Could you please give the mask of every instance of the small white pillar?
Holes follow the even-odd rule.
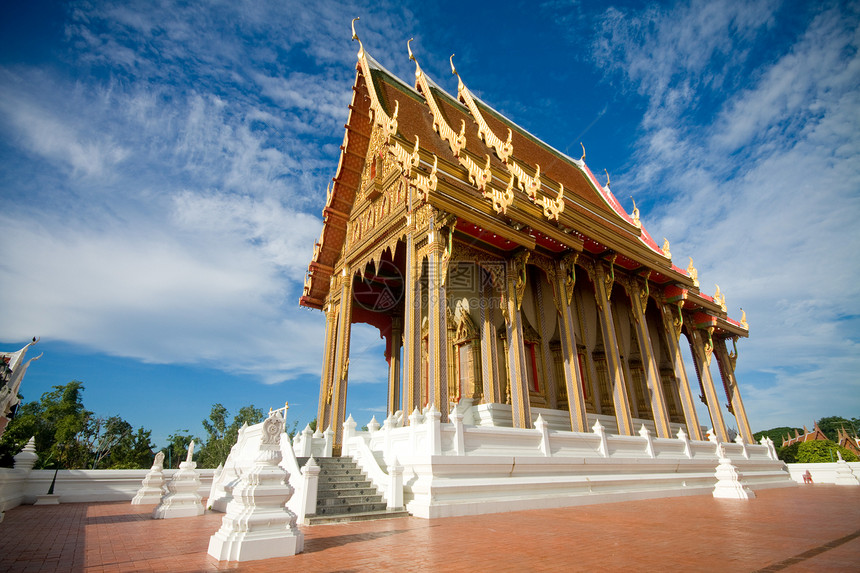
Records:
[[[26,472],[30,472],[38,459],[38,455],[35,449],[35,437],[31,437],[21,451],[13,457],[14,461],[14,469]]]
[[[315,515],[316,511],[319,477],[321,468],[312,456],[302,469],[303,488],[302,493],[301,513],[298,517],[299,521],[304,522],[304,518],[308,515]]]
[[[164,452],[158,452],[155,457],[154,462],[149,471],[141,483],[141,486],[134,497],[131,502],[132,505],[145,504],[158,504],[164,495],[164,488],[165,482],[163,472],[163,466]]]
[[[431,405],[425,416],[425,425],[427,429],[428,451],[429,455],[441,455],[441,412],[435,407],[435,403]]]
[[[603,457],[609,457],[608,446],[607,440],[604,428],[598,418],[592,428],[593,432],[599,436],[600,442],[598,448],[598,453]]]
[[[457,456],[465,455],[465,441],[463,419],[463,413],[455,406],[449,415],[449,418],[454,427],[455,435],[454,441],[455,445],[455,452]]]
[[[640,436],[646,440],[646,454],[652,459],[656,458],[653,443],[653,439],[650,430],[642,424],[639,432]]]
[[[742,455],[743,455],[745,459],[749,459],[749,456],[747,448],[745,443],[741,435],[739,434],[738,433],[734,441],[741,446],[742,450]]]
[[[548,424],[543,418],[541,414],[539,414],[537,419],[534,424],[535,428],[539,432],[541,436],[540,449],[543,455],[547,457],[551,457],[551,448],[549,439]]]
[[[233,499],[228,505],[221,527],[210,539],[208,554],[220,561],[246,561],[291,556],[302,551],[304,538],[296,525],[297,515],[285,507],[287,502],[294,492],[288,482],[289,473],[278,465],[282,458],[280,443],[284,428],[284,420],[276,410],[263,424],[263,428],[260,449],[252,469],[243,474],[240,481],[233,490]]]
[[[344,456],[348,456],[350,451],[350,441],[355,435],[355,429],[357,425],[351,414],[343,424],[343,439],[341,455]]]
[[[301,440],[300,451],[298,455],[300,457],[308,457],[312,456],[313,432],[308,423],[301,433]]]
[[[162,497],[158,506],[153,510],[153,519],[163,519],[194,516],[202,515],[205,510],[202,504],[202,499],[198,492],[200,485],[199,472],[196,471],[196,462],[192,461],[194,446],[194,440],[189,445],[186,461],[180,463],[180,468],[175,474],[167,486],[168,493]]]
[[[680,428],[677,434],[677,438],[684,443],[684,454],[688,459],[692,459],[692,453],[691,449],[690,442],[686,433],[683,428]]]
[[[324,432],[324,437],[325,441],[324,448],[323,457],[332,457],[334,432],[330,425]]]
[[[376,432],[380,429],[380,425],[376,419],[374,414],[371,420],[367,425],[368,431],[372,434]]]
[[[403,467],[400,465],[395,457],[393,464],[389,465],[388,469],[389,475],[389,479],[387,495],[387,509],[403,509]]]
[[[725,450],[722,444],[718,442],[717,449],[717,453],[719,460],[719,464],[716,470],[715,475],[717,482],[712,494],[714,498],[735,499],[752,499],[756,497],[754,492],[745,485],[742,475],[725,454]]]

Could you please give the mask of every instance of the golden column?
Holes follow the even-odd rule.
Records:
[[[507,261],[504,293],[501,308],[504,315],[507,341],[505,358],[511,390],[509,399],[512,405],[513,428],[531,428],[531,421],[525,353],[520,309],[526,286],[526,265],[530,252],[523,250]]]
[[[738,430],[745,443],[754,444],[755,440],[751,431],[734,372],[737,356],[736,350],[731,353],[726,349],[726,339],[720,339],[715,342],[715,352],[732,413],[735,417],[738,426]]]
[[[445,284],[447,275],[450,241],[442,231],[453,224],[449,216],[435,209],[431,213],[431,227],[428,238],[428,379],[432,389],[433,402],[442,415],[441,421],[446,423],[448,412],[448,385],[447,298]]]
[[[618,342],[615,330],[611,306],[611,290],[614,283],[614,260],[610,265],[609,273],[600,262],[589,262],[585,269],[588,270],[594,284],[599,320],[607,361],[607,365],[612,381],[612,392],[618,430],[621,435],[634,435],[634,431],[628,398],[626,391]]]
[[[338,326],[339,298],[331,297],[332,298],[325,308],[326,326],[323,367],[320,386],[320,394],[317,419],[317,427],[321,431],[325,430],[331,422],[330,404],[334,385],[334,363],[337,352],[335,344]],[[337,288],[335,277],[331,277],[332,290]]]
[[[648,280],[646,276],[644,289],[637,279],[631,277],[624,285],[628,293],[633,313],[633,320],[641,357],[645,372],[647,384],[651,394],[651,403],[653,415],[658,437],[665,438],[672,438],[671,430],[667,408],[649,330],[645,314],[645,309],[650,296],[648,289]]]
[[[688,328],[688,334],[690,338],[690,345],[698,376],[705,394],[705,399],[711,419],[712,425],[718,441],[727,443],[728,437],[725,424],[719,404],[719,400],[710,370],[710,365],[713,352],[713,345],[711,337],[713,327],[699,328]]]
[[[420,349],[421,329],[420,321],[421,313],[421,301],[418,292],[421,265],[416,256],[415,241],[416,225],[414,212],[407,215],[406,256],[404,275],[404,324],[403,333],[404,363],[403,390],[402,394],[404,414],[406,418],[417,407],[418,398],[417,389],[420,382],[420,371],[421,353]],[[412,190],[410,185],[410,195]]]
[[[496,290],[492,290],[487,295],[487,289],[482,289],[482,303],[488,303],[480,305],[481,330],[480,342],[481,348],[481,372],[483,389],[482,393],[484,403],[497,403],[501,401],[500,394],[498,369],[495,359],[497,337],[493,317],[493,307],[489,302],[495,299]]]
[[[345,263],[341,278],[340,307],[340,317],[338,324],[336,345],[337,353],[333,375],[335,384],[333,389],[331,401],[331,423],[334,434],[334,443],[339,446],[342,442],[342,428],[345,418],[351,328],[353,288],[353,277],[349,265]]]
[[[683,326],[683,316],[679,306],[663,302],[660,307],[668,350],[673,364],[677,384],[687,426],[687,432],[690,439],[700,441],[704,439],[698,420],[694,399],[691,390],[680,347],[680,338]]]
[[[400,409],[400,371],[401,367],[400,356],[400,352],[402,344],[402,319],[394,315],[391,319],[390,352],[389,358],[388,395],[388,414],[390,415]]]
[[[583,390],[582,377],[579,364],[575,334],[576,320],[574,310],[572,306],[572,299],[575,283],[575,263],[578,257],[578,253],[574,253],[565,257],[558,263],[554,288],[556,295],[556,301],[560,316],[560,328],[564,375],[571,427],[572,431],[581,432],[589,432]]]

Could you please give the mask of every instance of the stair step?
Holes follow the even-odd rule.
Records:
[[[356,513],[308,516],[305,520],[305,525],[316,525],[370,520],[409,517],[409,513],[404,510],[391,510],[384,509],[380,510],[360,512]]]

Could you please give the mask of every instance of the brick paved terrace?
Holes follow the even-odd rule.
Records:
[[[860,571],[860,487],[814,485],[759,491],[752,501],[719,500],[704,496],[674,498],[430,520],[407,517],[380,521],[305,527],[305,552],[293,557],[243,563],[217,562],[206,554],[210,535],[219,528],[223,514],[209,512],[199,517],[159,520],[149,518],[154,506],[133,506],[128,503],[83,503],[54,506],[20,506],[7,512],[0,526],[0,571],[123,571],[191,572],[196,571],[396,571]]]

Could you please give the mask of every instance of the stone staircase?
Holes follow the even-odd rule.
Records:
[[[406,510],[388,510],[381,494],[349,457],[314,458],[320,467],[319,481],[317,497],[316,514],[307,516],[304,522],[308,525],[391,518],[409,516]],[[299,465],[303,467],[308,458],[298,458]]]

